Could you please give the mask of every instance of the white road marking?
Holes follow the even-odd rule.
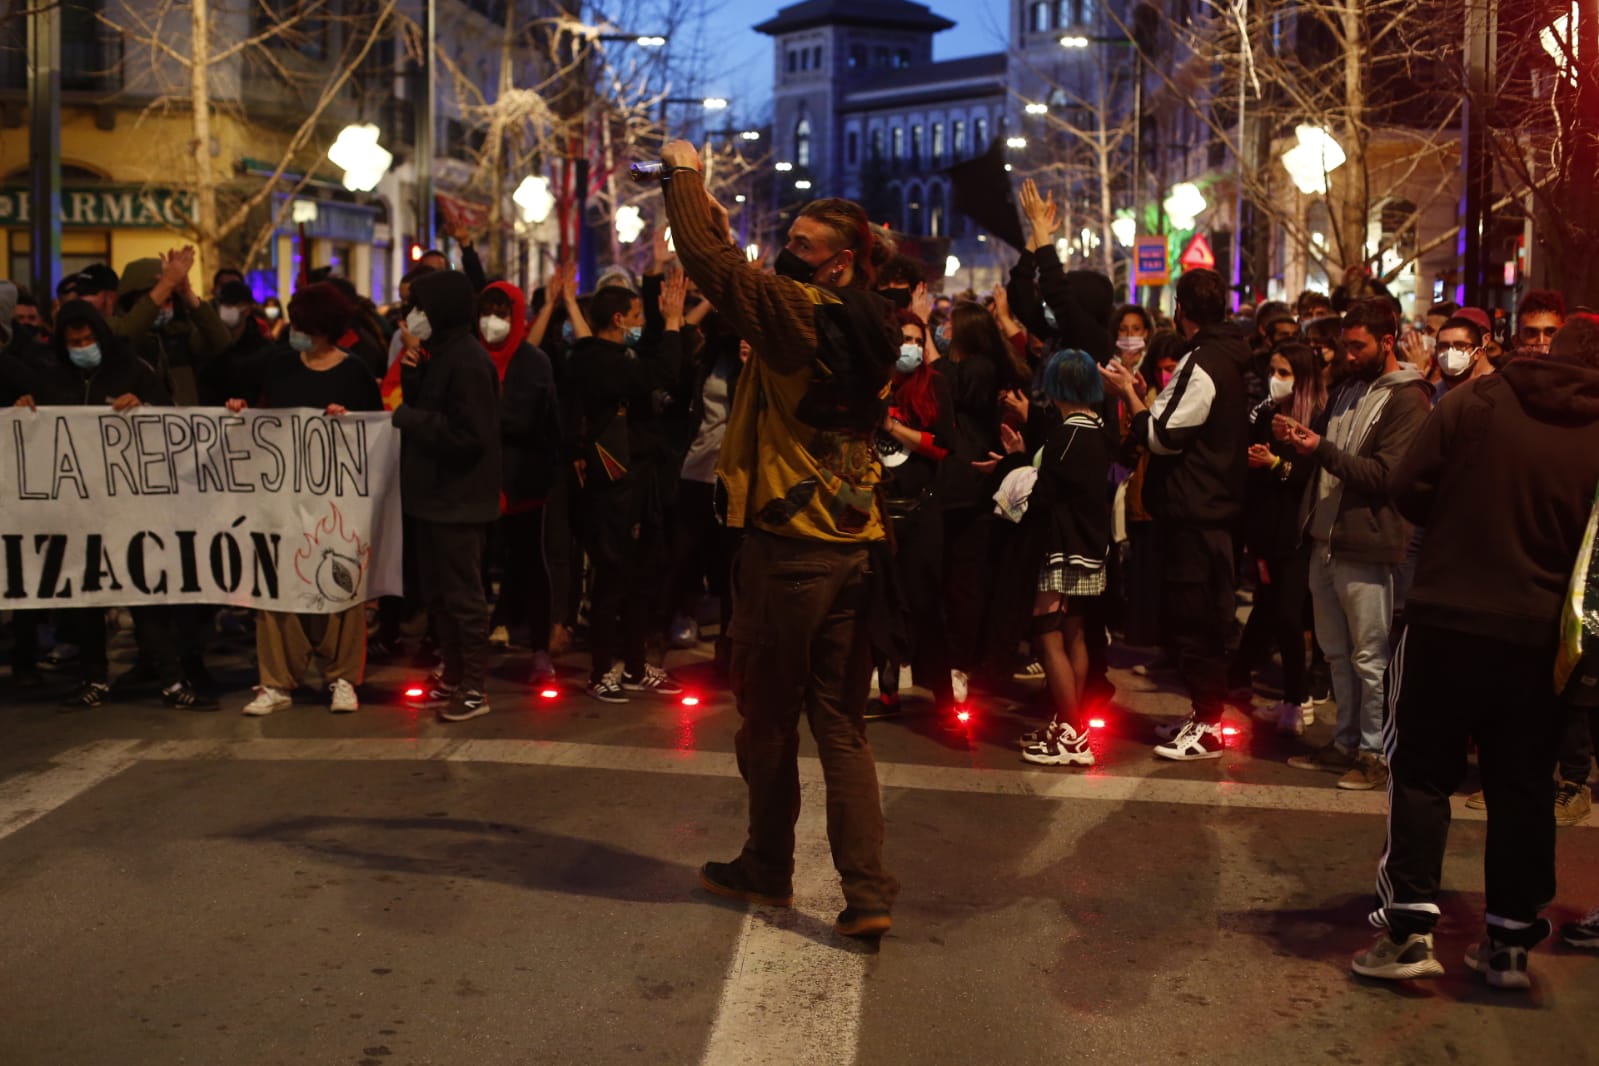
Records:
[[[116,741],[104,740],[71,749],[60,756],[47,768],[23,773],[0,782],[0,839],[9,836],[78,796],[134,765],[139,757],[132,754],[141,742],[128,740]]]
[[[743,923],[729,966],[712,1030],[700,1062],[706,1066],[810,1066],[822,1063],[854,1063],[856,1057],[868,954],[831,931],[840,894],[825,831],[825,798],[820,784],[802,785],[802,811],[797,827],[794,909],[753,907]]]

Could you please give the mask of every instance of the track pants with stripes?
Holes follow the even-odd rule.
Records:
[[[1554,645],[1531,647],[1426,625],[1412,624],[1405,629],[1390,663],[1385,747],[1391,773],[1387,847],[1378,866],[1376,924],[1398,935],[1430,931],[1440,916],[1437,900],[1451,815],[1450,797],[1465,777],[1469,742],[1475,739],[1488,816],[1485,868],[1487,922],[1490,936],[1507,943],[1534,943],[1544,935],[1538,912],[1553,899],[1555,890],[1554,763],[1566,712],[1553,691]]]

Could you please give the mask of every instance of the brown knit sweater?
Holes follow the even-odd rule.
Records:
[[[877,541],[885,535],[873,492],[882,472],[871,437],[817,429],[799,420],[795,411],[811,386],[817,371],[815,305],[838,299],[825,289],[762,272],[739,251],[715,220],[700,175],[680,170],[665,187],[666,206],[676,250],[686,272],[755,353],[740,378],[716,473],[727,495],[729,527],[754,527],[788,537],[842,543]]]

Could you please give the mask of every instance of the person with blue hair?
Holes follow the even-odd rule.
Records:
[[[1061,418],[1030,463],[1038,471],[1017,533],[1020,550],[1033,564],[1024,571],[1034,577],[1033,636],[1055,711],[1051,723],[1022,737],[1023,758],[1029,762],[1050,765],[1093,766],[1094,758],[1081,712],[1089,666],[1083,619],[1093,601],[1104,592],[1111,523],[1105,487],[1114,453],[1114,440],[1098,413],[1104,399],[1102,379],[1094,358],[1079,349],[1060,349],[1047,360],[1040,377],[1041,391]],[[1006,425],[1000,434],[1008,457],[989,456],[1003,476],[1028,464],[1022,437]]]

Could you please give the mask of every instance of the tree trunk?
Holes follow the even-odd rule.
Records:
[[[1370,213],[1367,159],[1367,131],[1364,119],[1364,80],[1366,57],[1363,23],[1365,0],[1342,0],[1341,13],[1345,107],[1345,127],[1343,141],[1346,159],[1342,172],[1344,179],[1338,205],[1339,221],[1337,237],[1342,267],[1366,263],[1366,239]]]
[[[199,276],[203,278],[216,268],[217,260],[217,192],[211,153],[211,112],[209,92],[209,0],[191,0],[191,42],[190,71],[195,185],[197,265]]]

